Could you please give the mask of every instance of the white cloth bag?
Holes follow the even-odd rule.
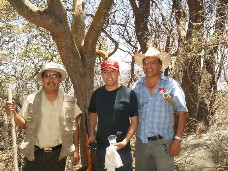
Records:
[[[105,169],[107,169],[107,171],[115,171],[115,168],[119,168],[119,167],[123,166],[123,164],[120,156],[116,150],[116,147],[112,145],[110,145],[110,146],[106,148],[105,161]]]

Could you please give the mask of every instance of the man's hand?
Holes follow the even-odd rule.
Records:
[[[17,114],[16,111],[16,103],[13,99],[12,103],[11,101],[6,101],[5,110],[5,111],[8,115],[12,112],[14,115]]]
[[[178,156],[180,153],[181,144],[181,140],[175,139],[174,139],[170,146],[169,153],[170,156],[173,157]]]
[[[113,145],[116,147],[116,150],[119,150],[125,147],[128,143],[126,137],[124,140]]]
[[[90,135],[88,139],[87,145],[90,149],[90,145],[89,144],[93,142],[96,142],[95,135]]]
[[[72,163],[75,167],[79,162],[80,158],[79,152],[78,151],[74,151],[73,154],[72,159]]]
[[[16,110],[16,102],[13,100],[12,102],[8,101],[6,101],[5,110],[8,115],[10,115],[11,111],[13,113],[14,117],[15,124],[19,127],[23,129],[27,128],[26,127],[26,123],[25,119],[18,115],[17,111]]]

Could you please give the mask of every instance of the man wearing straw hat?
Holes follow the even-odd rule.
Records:
[[[136,171],[169,171],[174,170],[174,157],[180,154],[181,143],[186,121],[187,113],[187,109],[185,100],[185,96],[181,88],[177,82],[171,78],[164,76],[162,73],[168,66],[170,62],[170,56],[168,53],[162,52],[153,47],[149,47],[146,54],[136,53],[134,57],[137,64],[142,67],[145,75],[143,76],[134,84],[132,89],[135,91],[138,99],[139,123],[136,134],[135,152],[136,160]],[[173,125],[173,116],[175,110],[178,114],[178,123],[176,132],[174,132]],[[169,100],[166,99],[168,95]]]
[[[25,137],[20,147],[25,156],[24,161],[23,171],[65,171],[66,157],[71,154],[73,154],[73,160],[74,164],[77,164],[79,159],[78,140],[78,130],[76,130],[77,125],[76,118],[81,112],[74,97],[66,94],[63,91],[59,90],[60,83],[67,78],[67,74],[62,65],[52,62],[46,64],[43,70],[38,73],[36,79],[42,82],[43,86],[43,90],[40,90],[28,96],[24,103],[22,110],[20,114],[17,113],[15,100],[14,102],[6,101],[6,112],[9,113],[13,112],[16,125],[25,130]]]

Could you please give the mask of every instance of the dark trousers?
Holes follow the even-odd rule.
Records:
[[[66,158],[59,160],[58,161],[61,149],[61,148],[55,150],[51,152],[46,152],[39,150],[35,148],[35,155],[34,153],[35,158],[34,161],[29,161],[25,156],[24,160],[24,164],[22,170],[23,171],[64,171],[65,169],[66,162]]]
[[[114,171],[130,171],[134,170],[132,168],[132,156],[130,151],[117,151],[121,158],[123,165],[122,167],[114,169],[116,170]],[[105,160],[106,148],[100,148],[102,149],[97,149],[96,152],[97,167],[98,171],[106,171],[106,169],[104,169],[105,165],[103,164],[105,164]]]

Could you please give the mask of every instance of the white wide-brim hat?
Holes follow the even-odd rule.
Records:
[[[61,78],[60,81],[62,81],[68,77],[67,73],[63,66],[63,65],[52,62],[45,64],[44,68],[37,74],[36,78],[38,81],[42,81],[42,74],[45,70],[49,70],[53,71],[58,72],[61,74]]]
[[[171,59],[169,54],[165,52],[161,52],[157,49],[154,47],[149,47],[145,54],[142,54],[138,52],[135,53],[134,58],[136,63],[141,67],[142,67],[142,63],[143,59],[150,57],[155,57],[161,60],[162,62],[162,70],[164,70],[169,66]]]

